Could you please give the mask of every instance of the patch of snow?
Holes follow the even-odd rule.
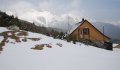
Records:
[[[4,38],[0,36],[0,43]]]
[[[118,45],[119,44],[115,44],[114,42],[113,47],[114,47]]]
[[[0,33],[6,31],[10,31],[8,29],[4,27],[0,27]]]
[[[13,39],[9,38],[7,39],[8,43],[13,44],[15,44],[17,42]]]
[[[113,51],[119,53],[120,53],[120,48],[113,48]]]
[[[7,33],[9,36],[13,34],[10,33]]]

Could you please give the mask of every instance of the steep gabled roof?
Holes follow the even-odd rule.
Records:
[[[87,22],[95,29],[101,34],[105,36],[106,38],[111,39],[109,37],[105,35],[94,26],[88,21],[86,20],[84,20],[80,22],[75,24],[75,26],[70,30],[69,35],[70,35],[75,31],[76,31],[78,27],[82,26],[84,23],[85,22]]]
[[[73,33],[75,31],[76,31],[79,26],[81,26],[81,23],[82,25],[85,21],[86,20],[76,23],[68,33],[69,35]]]
[[[83,21],[76,23],[68,33],[68,34],[72,34],[84,21]]]

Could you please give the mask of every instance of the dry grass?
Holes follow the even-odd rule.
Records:
[[[26,38],[31,40],[34,41],[39,41],[41,39],[39,38]]]
[[[53,47],[49,44],[41,44],[39,45],[35,45],[35,47],[33,48],[30,49],[40,50],[43,50],[45,46],[46,47],[51,48]]]
[[[0,50],[1,52],[3,50],[3,46],[5,46],[5,41],[6,43],[7,38],[4,38],[0,44]]]
[[[21,42],[19,37],[18,37],[13,34],[10,38],[15,40],[17,42]]]
[[[35,47],[33,48],[30,49],[40,50],[43,50],[44,45],[35,45]]]
[[[18,36],[28,36],[28,33],[24,31],[20,31],[17,35]]]
[[[10,38],[14,40],[15,40],[15,42],[21,42],[20,39],[23,38],[22,40],[23,42],[27,42],[27,39],[29,39],[33,41],[37,41],[41,39],[39,38],[33,38],[19,37],[20,36],[28,36],[28,33],[24,31],[7,31],[0,33],[0,36],[3,36],[4,38],[0,43],[0,51],[4,50],[3,49],[3,46],[5,46],[5,43],[10,43],[8,42],[10,41],[6,39]],[[16,44],[14,42],[10,42],[11,43]],[[16,33],[17,33],[17,34],[16,35]]]
[[[4,50],[3,49],[3,46],[5,46],[5,42],[6,42],[8,38],[7,37],[3,37],[5,38],[0,42],[0,51]]]
[[[47,44],[46,47],[51,48],[53,47],[49,44]]]

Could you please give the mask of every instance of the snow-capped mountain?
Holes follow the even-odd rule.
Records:
[[[34,9],[24,10],[26,9],[23,10],[18,10],[12,11],[14,10],[10,11],[7,11],[7,14],[16,16],[20,19],[28,21],[34,23],[39,26],[40,25],[47,27],[59,28],[62,29],[67,30],[68,28],[68,23],[72,25],[73,25],[79,21],[77,19],[79,18],[77,17],[76,16],[72,14],[68,14],[56,15],[48,11],[38,11]]]

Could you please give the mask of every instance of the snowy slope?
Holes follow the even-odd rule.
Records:
[[[83,44],[79,43],[75,44],[69,43],[65,41],[57,39],[53,39],[52,37],[48,37],[44,35],[30,32],[28,32],[28,36],[22,36],[20,37],[39,38],[41,39],[38,41],[33,41],[28,39],[26,42],[20,41],[22,42],[16,42],[15,41],[14,39],[8,38],[9,42],[4,45],[6,46],[3,46],[3,51],[1,51],[0,58],[0,70],[120,70],[120,60],[119,62],[120,56],[120,51],[109,51],[102,49],[96,48],[92,46],[87,46]],[[49,44],[53,47],[52,48],[44,47],[44,49],[42,50],[37,50],[31,49],[37,44]],[[7,31],[7,29],[5,28],[0,27],[0,33],[4,32],[2,31]],[[57,45],[58,43],[62,44],[62,47],[61,47]],[[2,38],[3,40],[3,36],[0,36],[0,42]],[[10,43],[14,41],[15,43]]]

